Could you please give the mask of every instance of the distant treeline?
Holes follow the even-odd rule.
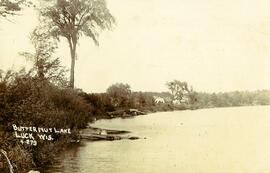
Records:
[[[223,92],[215,93],[209,93],[192,91],[182,94],[181,100],[175,100],[173,94],[169,92],[132,92],[129,85],[127,84],[118,83],[113,85],[108,88],[106,93],[95,93],[89,94],[85,93],[81,93],[81,96],[94,108],[92,113],[97,118],[105,118],[109,112],[126,109],[137,109],[145,112],[168,111],[174,110],[197,109],[206,108],[223,107],[242,106],[265,105],[270,105],[270,90],[244,91]]]
[[[241,106],[263,105],[270,105],[270,90],[260,90],[256,91],[238,91],[228,92],[212,93],[208,93],[200,92],[196,94],[197,101],[194,105],[195,107],[200,108],[222,107]]]

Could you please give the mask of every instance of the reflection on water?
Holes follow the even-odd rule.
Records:
[[[55,173],[144,173],[175,173],[179,172],[188,173],[270,173],[270,106],[257,106],[255,107],[247,107],[227,108],[209,109],[190,111],[183,111],[158,113],[140,116],[130,119],[124,119],[102,120],[96,122],[94,126],[113,129],[118,129],[131,131],[134,136],[146,137],[146,139],[134,140],[107,141],[89,142],[85,141],[78,147],[73,148],[64,153],[56,164],[46,172]]]

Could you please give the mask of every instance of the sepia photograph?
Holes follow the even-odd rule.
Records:
[[[268,0],[167,0],[0,0],[0,173],[270,173],[270,13]]]

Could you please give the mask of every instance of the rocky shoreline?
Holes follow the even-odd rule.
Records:
[[[132,140],[141,139],[139,138],[141,137],[126,135],[130,133],[130,131],[120,130],[116,130],[106,129],[89,126],[87,128],[80,131],[79,139],[75,142],[79,142],[82,140],[94,141],[105,140],[110,141],[115,140],[128,139]]]

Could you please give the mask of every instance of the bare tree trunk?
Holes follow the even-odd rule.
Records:
[[[71,88],[74,88],[75,76],[74,78],[75,74],[75,68],[76,52],[76,40],[72,39],[73,40],[69,39],[68,42],[69,40],[69,44],[71,56],[71,62],[70,77],[70,82],[69,84]]]
[[[75,49],[72,49],[71,52],[71,62],[70,77],[70,87],[73,88],[74,88],[74,77],[75,69],[74,71],[75,65]]]

